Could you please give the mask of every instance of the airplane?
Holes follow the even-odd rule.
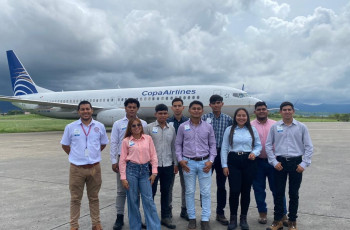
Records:
[[[245,91],[231,87],[210,85],[189,85],[171,86],[117,89],[89,90],[77,91],[55,92],[41,87],[35,84],[31,77],[16,55],[13,50],[7,50],[7,57],[14,96],[4,96],[0,95],[0,100],[10,102],[23,110],[43,115],[49,117],[69,119],[74,119],[79,117],[77,113],[77,106],[81,100],[88,100],[92,105],[94,112],[93,117],[107,126],[112,126],[115,121],[125,116],[124,101],[128,98],[137,98],[140,102],[141,106],[138,112],[139,117],[148,121],[155,120],[154,115],[155,111],[154,109],[157,104],[164,103],[170,108],[172,100],[177,97],[184,101],[184,106],[188,106],[193,100],[198,100],[204,103],[204,113],[212,112],[209,106],[209,97],[215,94],[221,95],[224,99],[224,104],[222,112],[232,116],[237,108],[243,107],[247,109],[249,113],[253,113],[255,103],[262,100],[249,96]],[[186,108],[183,113],[188,116]]]

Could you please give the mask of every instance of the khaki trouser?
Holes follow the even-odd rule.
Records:
[[[100,224],[100,220],[99,201],[98,194],[102,183],[100,163],[90,168],[85,168],[77,166],[71,164],[70,166],[69,183],[69,187],[71,195],[70,208],[70,223],[71,227],[77,228],[79,227],[78,220],[80,216],[80,212],[81,200],[83,195],[85,182],[87,189],[87,194],[89,201],[90,215],[93,226]]]

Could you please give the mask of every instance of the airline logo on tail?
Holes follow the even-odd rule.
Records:
[[[7,51],[7,56],[11,79],[14,95],[15,96],[25,95],[30,94],[38,93],[37,89],[35,84],[28,73],[15,54],[12,50],[8,50],[10,51]]]

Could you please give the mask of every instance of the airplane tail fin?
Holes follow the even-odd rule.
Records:
[[[7,52],[7,56],[10,74],[12,85],[14,96],[18,96],[22,95],[33,94],[40,92],[48,92],[49,90],[40,87],[36,85],[28,73],[25,68],[17,57],[13,50],[8,50]]]

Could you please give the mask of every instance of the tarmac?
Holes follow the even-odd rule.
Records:
[[[68,175],[69,163],[66,155],[61,148],[60,143],[62,132],[0,134],[0,184],[1,196],[0,219],[0,229],[69,229],[69,205],[70,197],[68,185]],[[304,173],[300,192],[298,226],[299,230],[322,229],[348,229],[350,225],[350,159],[349,155],[350,143],[350,123],[318,123],[306,123],[310,132],[314,146],[314,153],[311,166],[307,168]],[[101,220],[104,230],[111,230],[116,217],[115,203],[116,191],[116,175],[111,169],[111,164],[109,158],[109,144],[102,153],[103,159],[101,163],[103,179],[102,187],[99,195]],[[251,230],[262,230],[269,226],[273,219],[273,205],[271,193],[267,192],[268,214],[268,224],[262,225],[257,222],[258,213],[256,207],[254,196],[252,190],[250,207],[248,215],[248,222]],[[177,174],[173,194],[173,222],[177,224],[177,229],[187,229],[187,222],[179,217],[181,202],[181,188]],[[216,186],[215,177],[213,174],[211,217],[210,225],[213,230],[228,229],[215,220],[216,200]],[[81,210],[80,229],[91,229],[91,224],[86,193],[84,193]],[[197,185],[196,203],[197,223],[197,229],[200,229],[200,213],[199,190]],[[160,210],[160,197],[158,192],[155,198],[158,214]],[[124,229],[129,229],[128,219],[126,210]],[[227,217],[229,217],[228,197],[225,211]],[[162,229],[166,229],[163,225]]]

